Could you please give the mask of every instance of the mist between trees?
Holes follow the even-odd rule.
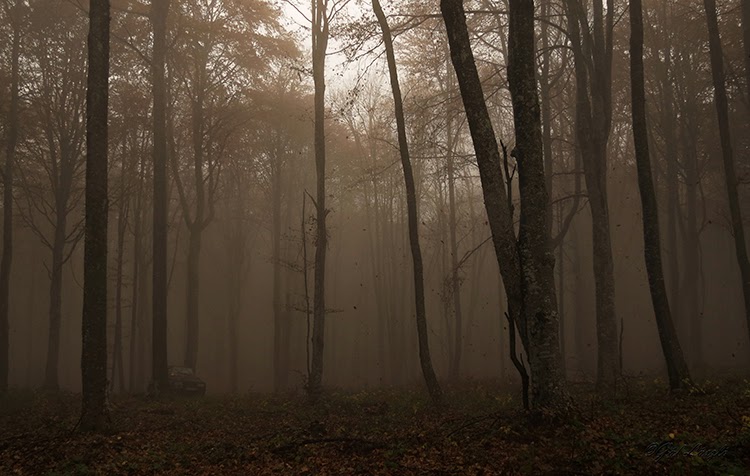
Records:
[[[426,384],[437,400],[442,382],[491,378],[514,384],[521,380],[509,354],[509,318],[515,327],[516,354],[532,376],[532,401],[558,398],[541,373],[554,372],[558,381],[596,381],[603,388],[614,387],[620,375],[666,375],[665,354],[684,362],[670,367],[671,383],[725,369],[747,368],[750,352],[747,312],[750,282],[741,218],[748,215],[749,2],[644,1],[642,25],[643,100],[631,92],[635,27],[625,2],[507,1],[369,2],[317,0],[312,4],[258,0],[111,1],[108,131],[107,384],[113,392],[145,393],[152,380],[165,380],[166,365],[190,366],[207,384],[208,393],[308,391],[313,398],[327,387],[353,388]],[[87,133],[86,125],[88,5],[56,0],[3,0],[0,15],[0,125],[2,129],[5,244],[0,285],[2,386],[80,390]],[[654,200],[641,204],[650,181]]]

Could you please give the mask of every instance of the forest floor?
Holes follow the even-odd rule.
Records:
[[[112,397],[111,406],[112,430],[106,434],[86,434],[75,431],[81,401],[79,395],[13,391],[0,397],[0,474],[58,475],[119,474],[316,474],[637,474],[641,475],[672,474],[750,474],[750,379],[740,377],[700,383],[689,393],[668,395],[664,381],[628,378],[615,399],[599,399],[590,385],[572,386],[577,412],[568,422],[534,423],[519,409],[519,399],[491,382],[471,382],[445,390],[445,403],[437,407],[430,404],[424,391],[397,389],[350,392],[330,390],[316,406],[310,406],[302,395],[273,396],[261,395],[185,398]]]

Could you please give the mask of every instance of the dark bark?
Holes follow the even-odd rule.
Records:
[[[632,121],[639,189],[641,198],[644,242],[644,253],[651,297],[661,344],[667,367],[671,390],[681,389],[690,379],[688,370],[673,323],[664,278],[661,255],[661,246],[657,204],[651,170],[649,151],[643,59],[643,25],[641,0],[630,0],[630,22],[631,32],[630,45]]]
[[[133,232],[133,254],[131,307],[130,318],[129,363],[129,380],[128,389],[131,394],[135,393],[138,364],[139,360],[137,354],[139,340],[137,338],[139,328],[145,324],[139,321],[143,305],[141,299],[144,294],[142,290],[145,280],[141,275],[145,265],[143,257],[143,239],[141,235],[143,224],[143,194],[145,158],[141,158],[139,166],[138,182],[135,200]],[[141,352],[145,353],[145,342],[140,341]]]
[[[745,71],[746,89],[746,101],[750,108],[750,0],[741,0],[743,37],[743,43]]]
[[[282,162],[283,158],[281,152],[280,139],[278,136],[275,161],[272,165],[271,189],[272,199],[272,248],[273,280],[272,299],[274,326],[274,347],[273,351],[274,391],[278,393],[286,388],[287,384],[288,369],[283,365],[287,362],[283,355],[289,350],[283,345],[285,327],[284,322],[286,315],[282,307],[281,296],[281,232]]]
[[[122,323],[123,307],[122,299],[123,288],[125,235],[128,219],[128,210],[125,192],[125,171],[122,171],[121,186],[118,208],[117,235],[117,244],[115,264],[116,269],[115,286],[115,318],[110,389],[114,391],[116,381],[120,392],[125,390],[124,377]]]
[[[493,244],[508,299],[508,312],[518,325],[520,335],[525,348],[527,345],[525,316],[519,314],[521,307],[520,276],[520,263],[505,185],[501,173],[501,160],[497,142],[483,94],[480,80],[471,49],[463,6],[461,0],[441,0],[441,12],[446,25],[451,53],[451,58],[457,77],[480,172],[484,202],[493,239]]]
[[[486,208],[497,256],[508,298],[509,313],[518,325],[522,340],[528,352],[532,379],[532,397],[534,408],[566,413],[570,404],[560,372],[559,340],[553,270],[554,264],[547,228],[547,198],[542,150],[540,116],[534,71],[535,67],[533,1],[519,1],[510,3],[510,31],[509,40],[510,62],[508,73],[513,104],[516,133],[516,158],[519,165],[522,209],[519,244],[516,243],[504,184],[502,180],[500,156],[470,44],[463,5],[460,0],[441,0],[441,9],[447,30],[453,64],[456,71],[479,167]]]
[[[312,400],[316,400],[320,395],[322,388],[324,338],[326,311],[325,299],[326,255],[328,243],[326,220],[329,211],[326,208],[326,155],[325,132],[325,62],[329,31],[326,3],[322,0],[313,0],[313,27],[312,40],[313,74],[315,92],[314,97],[314,143],[316,170],[316,240],[313,301],[312,358],[307,391]]]
[[[391,33],[387,20],[378,0],[372,0],[373,9],[377,17],[382,32],[389,72],[397,125],[399,149],[405,182],[408,219],[409,241],[413,264],[413,274],[415,290],[415,296],[416,318],[420,363],[422,371],[431,399],[435,402],[441,401],[441,390],[434,371],[430,354],[425,302],[424,279],[422,256],[418,233],[418,217],[417,200],[414,176],[409,155],[404,112]]]
[[[0,261],[0,392],[4,392],[8,387],[8,378],[10,365],[9,352],[9,324],[10,278],[13,248],[13,172],[19,127],[19,64],[21,35],[17,19],[12,19],[11,71],[10,94],[10,101],[5,148],[6,155],[3,170],[3,236],[2,257]]]
[[[518,0],[509,4],[509,54],[508,79],[513,107],[516,143],[515,156],[518,166],[521,207],[518,245],[522,272],[522,313],[526,319],[528,343],[527,351],[532,379],[532,399],[534,406],[565,412],[570,403],[561,369],[559,330],[554,275],[554,257],[550,243],[548,224],[549,207],[545,176],[539,100],[535,76],[534,7],[533,0]]]
[[[717,111],[723,162],[725,174],[725,184],[728,196],[728,201],[736,255],[741,276],[745,308],[745,314],[748,334],[750,337],[750,264],[747,251],[738,193],[738,180],[736,174],[733,154],[729,120],[728,103],[726,90],[722,48],[719,30],[715,0],[704,0],[707,22],[710,52],[711,67],[716,109]]]
[[[61,209],[62,203],[58,197],[56,223],[52,251],[52,265],[49,272],[50,280],[49,325],[47,354],[45,372],[44,389],[53,390],[59,390],[58,373],[60,338],[60,332],[62,313],[62,274],[64,262],[65,231],[67,227],[67,217],[65,211]]]
[[[611,242],[607,185],[607,145],[611,123],[611,83],[613,16],[614,8],[612,0],[607,1],[606,26],[601,0],[594,0],[593,36],[589,31],[587,14],[579,0],[566,0],[570,41],[573,49],[576,80],[576,136],[582,159],[589,202],[592,218],[593,265],[595,288],[597,335],[597,387],[603,391],[613,392],[619,376],[619,350],[617,338],[617,320],[615,304],[614,266]]]
[[[82,410],[80,426],[84,430],[103,430],[107,425],[106,391],[107,381],[107,244],[108,198],[107,193],[108,177],[108,111],[109,55],[109,33],[110,13],[109,0],[91,0],[90,5],[90,26],[88,40],[88,64],[86,141],[87,146],[85,204],[84,287],[82,329],[82,352],[81,359],[82,381]]]
[[[158,390],[166,385],[168,368],[167,344],[167,166],[166,105],[166,49],[167,19],[169,8],[169,0],[151,0],[151,20],[153,31],[152,73],[153,103],[153,221],[152,336],[152,378]]]

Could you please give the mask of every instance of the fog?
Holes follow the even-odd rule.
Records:
[[[288,3],[253,0],[173,1],[168,18],[166,63],[167,221],[167,364],[192,367],[211,393],[305,391],[313,352],[317,228],[316,203],[315,91],[309,22]],[[393,101],[381,34],[370,6],[331,0],[325,104],[326,260],[322,387],[351,389],[422,386],[406,196]],[[87,8],[73,1],[37,0],[7,3],[0,15],[0,133],[5,158],[11,128],[12,36],[19,31],[18,108],[12,207],[13,266],[10,272],[8,386],[12,388],[57,388],[78,393],[81,388],[81,342],[83,291]],[[645,86],[651,166],[656,194],[666,288],[675,328],[692,377],[747,370],[750,354],[745,305],[724,176],[705,17],[699,1],[645,1]],[[393,33],[417,201],[419,242],[423,259],[427,331],[433,367],[440,383],[495,379],[515,389],[521,382],[510,358],[506,292],[499,272],[474,148],[437,1],[384,4]],[[109,119],[108,379],[111,393],[145,393],[152,379],[153,149],[152,42],[147,2],[112,1]],[[592,217],[576,126],[576,72],[564,5],[553,2],[537,2],[536,72],[539,92],[562,366],[568,382],[595,382],[598,356],[596,289]],[[667,370],[657,328],[644,257],[642,213],[631,122],[629,28],[625,6],[616,1],[612,59],[611,118],[603,165],[613,261],[614,303],[622,375],[666,379]],[[472,45],[496,137],[513,151],[516,139],[507,74],[506,1],[465,2]],[[740,210],[748,217],[749,114],[739,1],[719,2],[719,18]],[[194,364],[189,360],[189,313],[198,315]],[[517,173],[511,185],[517,231],[521,206]],[[517,352],[529,363],[519,335]],[[53,333],[59,311],[59,338]]]

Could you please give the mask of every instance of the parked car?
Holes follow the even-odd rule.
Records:
[[[206,387],[205,382],[195,375],[192,369],[187,367],[171,366],[168,370],[168,385],[169,391],[177,394],[190,395],[196,395],[201,396],[205,395]]]

